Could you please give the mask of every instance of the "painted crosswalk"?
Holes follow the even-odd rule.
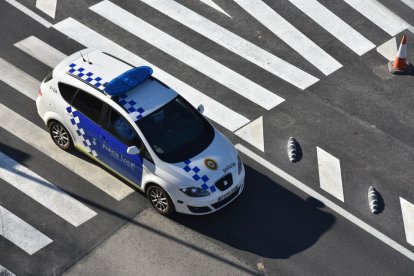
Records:
[[[343,66],[340,63],[322,49],[270,7],[260,0],[236,0],[234,1],[265,26],[307,60],[326,75],[331,74]]]
[[[52,242],[52,240],[48,237],[24,221],[5,208],[0,205],[0,236],[2,236],[26,252],[31,255],[38,251]]]
[[[14,44],[18,48],[29,55],[35,58],[41,62],[53,68],[61,61],[66,57],[66,55],[34,36],[31,36],[27,38]]]
[[[305,89],[318,81],[317,78],[288,63],[276,56],[235,34],[206,18],[185,7],[174,1],[164,0],[140,0],[143,2],[163,13],[184,25],[206,37],[231,51],[262,68],[301,89]]]
[[[376,0],[367,0],[363,1],[355,0],[342,0],[345,2],[367,18],[390,35],[393,36],[408,28],[410,25],[380,3]]]
[[[340,18],[329,10],[324,6],[315,0],[288,0],[303,12],[307,16],[308,16],[318,24],[352,50],[359,55],[363,55],[364,54],[376,46],[370,41],[346,23]]]
[[[149,24],[109,1],[103,1],[89,8],[93,11],[133,34],[139,38],[144,40],[167,53],[186,64],[244,97],[266,109],[271,109],[283,102],[285,100],[270,91],[253,82],[232,70],[218,62],[185,44],[153,26]]]
[[[53,184],[3,153],[0,151],[0,178],[4,180],[17,189],[59,216],[76,227],[80,225],[95,216],[97,212],[95,212],[73,198]]]

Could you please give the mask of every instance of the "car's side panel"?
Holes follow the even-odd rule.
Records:
[[[110,133],[103,129],[101,129],[98,142],[101,148],[101,161],[105,163],[112,168],[122,175],[130,180],[140,187],[141,186],[143,169],[143,159],[141,155],[131,155],[127,153],[128,146],[123,143],[113,136]]]
[[[100,159],[100,149],[98,145],[98,139],[100,131],[100,126],[98,125],[73,107],[69,105],[65,108],[66,112],[65,125],[69,127],[74,135],[74,142],[77,147],[79,147],[94,157]]]

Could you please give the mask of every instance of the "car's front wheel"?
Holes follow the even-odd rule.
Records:
[[[56,121],[54,121],[49,124],[49,131],[52,139],[56,145],[60,148],[64,150],[68,150],[72,148],[73,146],[73,142],[67,129],[60,123]]]
[[[147,191],[147,195],[149,200],[150,201],[152,206],[157,210],[157,212],[163,215],[168,215],[174,212],[174,207],[173,203],[171,199],[165,190],[158,186],[154,185],[150,187],[149,187]]]

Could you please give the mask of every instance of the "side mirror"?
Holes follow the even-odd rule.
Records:
[[[202,114],[203,114],[204,110],[204,107],[201,103],[197,108],[198,112]]]
[[[135,146],[131,146],[127,148],[127,153],[131,155],[136,155],[140,153],[140,150]]]

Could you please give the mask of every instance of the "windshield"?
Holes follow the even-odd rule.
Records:
[[[180,95],[159,109],[139,120],[136,123],[143,133],[149,144],[160,159],[169,163],[176,163],[184,161],[198,154],[210,145],[214,137],[214,130],[210,123],[195,109],[186,101]]]

